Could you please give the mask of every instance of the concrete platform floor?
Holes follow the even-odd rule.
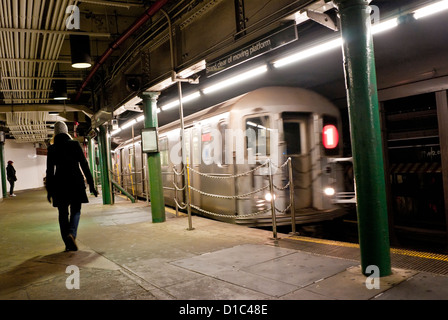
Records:
[[[448,300],[448,277],[424,272],[395,268],[391,276],[381,278],[379,290],[366,288],[366,277],[361,274],[359,261],[331,257],[278,246],[276,241],[270,240],[272,232],[224,223],[195,216],[192,218],[194,230],[187,230],[188,222],[186,216],[176,217],[171,209],[167,209],[167,222],[152,224],[150,206],[143,201],[134,204],[117,196],[115,205],[103,205],[100,198],[89,198],[91,203],[83,205],[77,241],[80,250],[76,252],[63,252],[64,246],[60,236],[56,209],[47,202],[45,190],[33,190],[24,192],[17,192],[17,197],[4,199],[0,203],[0,300],[7,300],[222,300],[423,300]],[[79,278],[79,289],[73,288]],[[74,265],[75,271],[66,268]]]

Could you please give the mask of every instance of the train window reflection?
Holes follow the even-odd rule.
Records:
[[[270,155],[270,120],[269,116],[262,116],[258,117],[246,118],[246,133],[247,149],[249,155],[251,153],[260,156]]]

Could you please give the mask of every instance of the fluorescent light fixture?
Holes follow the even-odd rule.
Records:
[[[179,105],[179,100],[175,100],[171,102],[166,104],[167,105],[162,106],[161,109],[163,111],[165,111],[175,107]]]
[[[187,96],[183,97],[182,101],[184,102],[182,103],[185,103],[193,100],[200,97],[200,92],[198,91],[195,92]]]
[[[187,102],[191,101],[200,97],[200,93],[201,92],[197,91],[193,93],[182,98],[183,103],[187,103]],[[161,107],[161,110],[164,111],[168,110],[175,107],[179,105],[180,101],[179,100],[175,100]]]
[[[132,119],[134,120],[131,120],[125,123],[121,128],[123,130],[128,128],[137,123],[136,119]]]
[[[117,134],[121,131],[123,130],[120,128],[119,128],[115,130],[110,133],[110,136],[113,136]]]
[[[372,26],[372,35],[374,35],[391,29],[397,26],[398,26],[398,19],[396,18],[394,18],[380,23],[374,24]]]
[[[268,71],[267,65],[263,65],[265,66],[258,67],[230,78],[217,83],[204,89],[203,92],[204,94],[208,94],[219,90],[236,84],[243,81],[247,80],[256,76],[264,73]]]
[[[146,116],[142,115],[138,117],[137,117],[136,121],[139,122],[143,121],[145,118],[145,117]]]
[[[426,6],[421,8],[414,11],[414,18],[417,19],[423,18],[440,12],[445,10],[448,9],[448,0],[443,0],[445,1],[440,1]]]
[[[308,49],[306,49],[286,57],[275,61],[274,60],[273,64],[275,68],[279,68],[287,65],[316,55],[330,50],[342,46],[342,38],[338,38],[326,42],[322,44],[314,46]]]
[[[275,68],[279,68],[308,58],[328,51],[341,46],[343,42],[341,38],[337,38],[301,51],[281,59],[274,61],[273,64]],[[380,33],[398,26],[398,18],[394,18],[377,24],[372,25],[372,35]]]

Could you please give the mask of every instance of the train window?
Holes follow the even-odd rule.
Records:
[[[269,116],[259,116],[261,117],[246,118],[246,133],[247,149],[248,153],[252,152],[252,154],[261,156],[265,156],[270,154],[270,120]]]
[[[169,165],[169,161],[168,156],[169,156],[168,143],[168,139],[165,137],[159,139],[159,148],[161,163],[162,166],[167,166]]]
[[[302,141],[300,133],[301,125],[300,127],[300,122],[295,121],[293,122],[286,122],[286,120],[283,124],[283,132],[285,137],[286,147],[286,154],[290,155],[295,154],[302,154]]]

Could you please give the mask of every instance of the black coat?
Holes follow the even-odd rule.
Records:
[[[83,173],[89,185],[93,188],[94,184],[92,175],[82,149],[78,141],[73,140],[66,134],[62,133],[55,136],[54,143],[48,148],[46,178],[46,186],[48,193],[53,199],[53,207],[63,206],[75,203],[88,203]]]
[[[8,164],[6,168],[7,174],[7,180],[11,182],[17,181],[16,175],[16,171],[14,167],[10,164]]]

